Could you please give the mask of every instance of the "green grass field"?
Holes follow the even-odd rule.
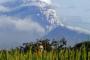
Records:
[[[66,49],[56,50],[48,52],[44,51],[43,52],[39,52],[39,51],[35,53],[31,53],[33,52],[30,50],[26,53],[22,52],[21,54],[18,49],[12,50],[9,51],[5,50],[0,51],[0,60],[90,60],[90,52],[87,51],[86,48],[82,48],[84,49],[74,49],[76,50],[72,49]]]

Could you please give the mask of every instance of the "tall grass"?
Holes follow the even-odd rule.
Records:
[[[49,52],[44,51],[42,52],[39,51],[35,53],[31,53],[33,52],[30,50],[26,53],[22,52],[20,53],[18,49],[9,51],[8,50],[4,50],[0,51],[0,60],[90,60],[90,51],[89,51],[84,47],[85,48],[77,49],[72,49],[74,48],[70,49],[66,48],[67,49],[53,50]]]

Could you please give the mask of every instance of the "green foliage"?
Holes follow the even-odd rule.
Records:
[[[85,47],[83,48],[80,49],[80,50],[72,48],[73,49],[64,48],[59,51],[58,50],[54,51],[46,52],[46,51],[34,53],[32,54],[31,48],[27,53],[22,53],[24,52],[21,53],[20,54],[18,49],[17,49],[14,51],[10,50],[12,51],[3,50],[5,51],[0,51],[0,60],[87,60],[88,57],[88,60],[90,60],[90,51],[87,51]],[[88,52],[88,56],[87,54]]]
[[[35,42],[37,43],[29,43],[31,44],[27,43],[22,44],[25,45],[26,45],[27,50],[25,51],[27,52],[22,51],[18,48],[9,50],[1,50],[0,53],[0,60],[90,60],[90,52],[89,45],[90,43],[89,42],[85,42],[83,45],[82,43],[78,44],[73,48],[67,48],[65,47],[66,43],[65,39],[61,39],[60,41],[53,41],[50,43],[48,39],[44,39],[46,40],[42,40]],[[43,51],[41,51],[38,49],[37,49],[39,45],[43,45],[45,47]],[[50,50],[51,46],[55,46],[56,49],[51,49]],[[34,52],[32,48],[36,49],[35,50]]]
[[[74,48],[79,48],[83,46],[83,45],[88,48],[90,48],[90,41],[83,41],[85,42],[81,42],[75,45]]]

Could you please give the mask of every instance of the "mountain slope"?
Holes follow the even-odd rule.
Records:
[[[76,44],[77,43],[78,43],[82,41],[88,40],[90,36],[90,34],[87,34],[83,32],[81,33],[78,31],[69,29],[66,27],[62,26],[58,26],[58,27],[49,32],[45,37],[51,39],[58,39],[56,40],[63,38],[64,36],[65,40],[66,38],[67,44],[72,46]]]
[[[43,1],[39,0],[16,0],[18,1],[10,2],[9,2],[2,4],[3,8],[6,8],[6,10],[2,11],[1,9],[0,12],[0,48],[10,48],[18,46],[25,42],[36,41],[36,39],[40,38],[41,37],[53,28],[54,28],[57,22],[56,15],[56,13],[54,9],[47,3]]]
[[[55,10],[52,8],[52,6],[42,1],[37,0],[39,1],[35,0],[36,1],[31,0],[28,2],[29,1],[23,2],[22,0],[18,1],[20,2],[18,6],[14,5],[16,6],[12,6],[16,8],[13,8],[10,7],[12,4],[8,3],[10,4],[6,3],[7,5],[4,4],[4,6],[8,7],[9,6],[9,8],[11,8],[10,10],[11,11],[1,12],[0,11],[0,16],[7,15],[5,16],[15,17],[19,18],[23,20],[23,19],[28,17],[32,19],[34,21],[38,23],[46,29],[44,30],[50,30],[48,29],[54,27],[55,23],[56,25],[58,21],[57,18]],[[16,1],[15,3],[17,3]]]
[[[16,0],[16,3],[15,1],[13,2],[8,2],[4,4],[1,4],[5,7],[3,8],[8,8],[8,9],[2,12],[1,10],[0,13],[0,41],[1,39],[0,44],[0,48],[2,47],[6,48],[10,47],[14,45],[14,47],[23,43],[23,42],[34,41],[34,40],[43,36],[47,38],[52,38],[50,39],[56,38],[54,39],[59,39],[63,37],[65,37],[68,42],[68,44],[70,43],[71,45],[84,40],[87,40],[89,36],[89,34],[81,33],[77,30],[77,31],[69,29],[66,27],[60,25],[62,25],[60,20],[57,17],[57,16],[56,12],[54,8],[52,8],[52,6],[45,2],[41,0]],[[7,47],[4,47],[5,46]]]

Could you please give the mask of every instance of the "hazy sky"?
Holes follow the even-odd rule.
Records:
[[[85,29],[90,30],[89,25],[90,27],[90,6],[89,8],[90,4],[90,0],[42,0],[49,3],[53,2],[52,3],[52,6],[53,4],[56,9],[59,16],[58,16],[62,21],[63,23],[67,25],[67,24],[70,25],[74,26],[78,26]],[[9,1],[16,1],[14,0],[0,0],[0,3],[3,3]]]
[[[53,2],[55,5],[60,18],[61,18],[62,21],[63,19],[63,23],[67,25],[70,25],[80,27],[86,29],[90,31],[90,6],[89,8],[90,4],[90,0],[53,0]]]
[[[8,46],[12,46],[10,45],[15,46],[14,44],[18,44],[19,42],[23,42],[29,41],[31,40],[27,40],[32,38],[35,37],[35,35],[37,36],[36,39],[39,35],[37,34],[41,34],[41,36],[43,31],[43,33],[45,32],[44,28],[37,23],[38,22],[32,22],[34,21],[30,19],[30,21],[25,21],[29,19],[28,18],[24,18],[23,20],[19,18],[14,17],[14,18],[11,16],[0,16],[0,20],[1,18],[0,23],[0,47],[2,47],[4,45],[6,48],[9,43],[9,42],[13,43]],[[61,23],[62,21],[64,25],[69,25],[73,27],[74,29],[76,26],[77,30],[79,28],[83,29],[81,30],[89,31],[90,34],[90,6],[89,8],[90,4],[90,0],[41,0],[44,1],[52,5],[53,5],[56,10],[58,18],[59,21],[60,19]],[[7,8],[3,6],[2,7],[2,3],[4,3],[10,1],[17,1],[15,0],[0,0],[0,12],[8,11],[11,10]],[[13,8],[13,6],[10,7]],[[16,0],[19,1],[21,0]],[[17,6],[19,5],[14,5]],[[18,42],[16,41],[20,41]]]

